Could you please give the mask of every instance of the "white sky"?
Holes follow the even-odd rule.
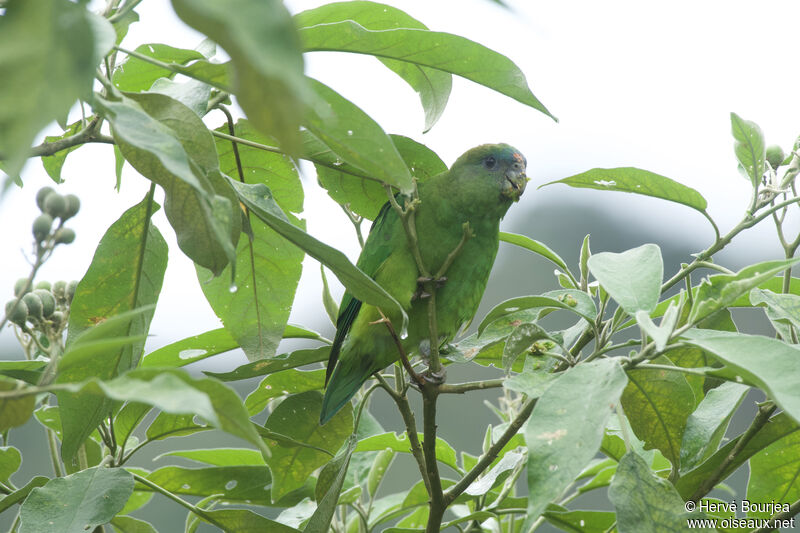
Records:
[[[503,10],[487,0],[391,1],[435,30],[447,31],[467,37],[507,55],[525,71],[534,94],[562,121],[558,125],[540,113],[471,82],[455,79],[449,107],[431,132],[422,136],[423,115],[417,97],[406,84],[372,58],[332,53],[307,54],[307,72],[334,87],[374,117],[387,132],[404,134],[427,144],[449,164],[466,149],[485,142],[509,142],[527,155],[532,186],[597,167],[636,166],[663,174],[699,190],[709,202],[709,211],[724,231],[737,221],[749,194],[748,183],[737,174],[730,133],[729,111],[761,124],[768,142],[789,147],[800,131],[800,106],[798,102],[797,26],[800,21],[800,3],[793,1],[676,1],[666,4],[631,0],[538,2],[511,2],[514,11]],[[123,211],[142,198],[149,182],[126,167],[121,195],[114,192],[113,157],[109,145],[87,146],[69,156],[62,175],[68,182],[57,189],[62,193],[73,192],[81,197],[84,208],[71,224],[78,232],[75,244],[60,249],[38,279],[80,279],[103,232]],[[171,254],[161,300],[153,324],[152,348],[220,325],[199,290],[191,263],[180,252],[162,212],[156,221],[170,244]],[[638,197],[553,186],[539,191],[531,187],[515,210],[534,209],[569,194],[587,203],[611,203],[641,226],[662,232],[667,230],[708,243],[711,234],[701,216],[688,209]],[[23,252],[31,249],[28,227],[37,213],[33,198],[39,187],[50,183],[38,160],[30,160],[23,174],[25,189],[12,191],[0,206],[0,249],[4,253],[0,275],[0,293],[10,298],[13,281],[28,272]],[[345,249],[354,260],[358,252],[354,234],[338,207],[318,188],[310,167],[304,167],[308,229],[316,237]],[[192,49],[201,38],[174,17],[167,2],[146,0],[138,7],[142,20],[132,26],[125,47],[156,41]],[[318,326],[324,319],[316,264],[307,263],[291,322]],[[744,245],[777,253],[771,230],[743,239]],[[293,13],[324,2],[294,0],[287,3]]]

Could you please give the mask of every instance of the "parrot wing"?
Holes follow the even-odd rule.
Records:
[[[366,242],[356,266],[373,279],[383,264],[390,256],[395,247],[393,235],[398,230],[402,231],[401,223],[396,212],[391,208],[390,203],[386,202],[373,222]],[[325,384],[327,384],[338,360],[341,347],[361,308],[362,302],[354,297],[349,292],[345,292],[341,303],[336,325],[337,329],[330,352],[326,373]]]

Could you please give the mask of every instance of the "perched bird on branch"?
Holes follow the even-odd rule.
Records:
[[[403,338],[398,337],[401,317],[361,302],[348,293],[343,296],[337,321],[337,330],[328,361],[325,393],[319,421],[324,424],[349,401],[372,374],[399,360],[398,340],[406,354],[418,350],[422,341],[430,340],[429,289],[435,290],[435,320],[439,346],[446,343],[471,321],[483,294],[499,246],[499,223],[513,202],[517,202],[526,187],[526,161],[519,151],[506,144],[487,144],[473,148],[458,158],[449,170],[418,184],[418,201],[408,202],[398,195],[398,202],[414,211],[405,218],[387,201],[374,221],[357,265],[398,301],[409,315],[408,334]],[[414,236],[409,239],[407,228],[410,224]],[[384,318],[398,327],[388,328]]]

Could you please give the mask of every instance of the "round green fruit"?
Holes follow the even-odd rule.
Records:
[[[22,294],[24,289],[26,293],[30,291],[30,286],[28,286],[28,278],[20,278],[15,282],[14,287],[14,295],[18,297]]]
[[[56,231],[54,240],[56,244],[68,244],[72,243],[75,239],[75,233],[73,229],[67,228],[62,227]]]
[[[38,191],[36,195],[36,203],[40,210],[45,211],[45,202],[48,196],[49,196],[55,192],[53,188],[46,186]]]
[[[44,317],[48,317],[52,315],[55,310],[56,306],[56,302],[55,298],[52,293],[48,290],[40,289],[35,289],[32,294],[38,297],[42,304],[42,313]]]
[[[27,308],[28,312],[28,316],[33,319],[41,319],[43,315],[43,303],[37,294],[33,293],[28,293],[23,296],[22,302],[24,302]]]
[[[68,283],[66,287],[66,298],[69,303],[71,303],[75,293],[78,282],[79,281],[73,280],[69,282]]]
[[[24,326],[26,320],[28,315],[28,309],[24,301],[15,302],[16,300],[7,301],[5,308],[5,313],[7,316],[9,321],[20,326]],[[15,303],[16,303],[16,308],[14,308]]]
[[[37,289],[41,289],[48,290],[48,292],[51,288],[51,283],[48,281],[43,280],[37,283],[34,288]]]
[[[776,145],[769,145],[766,150],[766,158],[773,170],[778,168],[782,164],[785,157],[784,151],[780,146]]]
[[[67,282],[62,280],[60,280],[53,284],[52,290],[52,294],[60,301],[65,300],[66,296],[66,292]]]
[[[53,217],[48,214],[44,213],[34,219],[32,227],[32,231],[37,243],[44,241],[50,233],[53,222]]]
[[[74,216],[79,212],[80,208],[80,200],[75,194],[69,194],[64,197],[66,201],[66,207],[62,218],[66,220]]]
[[[46,197],[44,204],[44,211],[54,217],[63,217],[66,211],[67,203],[66,199],[62,196],[56,193],[53,193]]]

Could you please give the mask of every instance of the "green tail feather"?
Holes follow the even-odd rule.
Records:
[[[352,361],[340,360],[333,373],[325,391],[320,416],[320,424],[325,424],[353,398],[362,385],[376,370],[368,366],[364,367],[357,365],[358,361]]]

